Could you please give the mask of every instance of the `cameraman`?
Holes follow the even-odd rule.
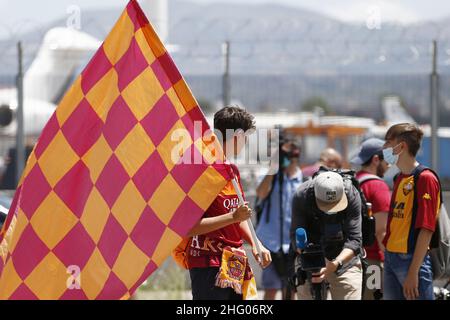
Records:
[[[264,245],[271,251],[272,263],[269,267],[263,270],[262,279],[262,284],[265,290],[264,300],[274,300],[278,290],[283,290],[283,298],[289,299],[295,294],[286,292],[288,285],[287,279],[288,279],[287,268],[289,259],[288,252],[290,243],[289,232],[291,224],[292,204],[292,197],[302,182],[302,172],[299,167],[300,148],[296,144],[291,141],[281,142],[280,151],[280,160],[278,172],[274,175],[266,175],[256,189],[257,196],[260,202],[261,214],[256,232],[258,237]]]
[[[361,224],[361,200],[357,190],[350,181],[344,180],[340,174],[332,171],[319,172],[313,179],[302,184],[293,197],[292,210],[291,241],[294,249],[296,246],[296,228],[305,228],[309,242],[321,246],[326,260],[326,267],[321,269],[318,273],[314,273],[311,282],[316,283],[326,280],[330,286],[331,295],[333,300],[361,300],[362,284],[362,268],[359,256],[361,252],[362,243]],[[300,299],[311,299],[310,290],[310,283],[301,284],[298,293]]]

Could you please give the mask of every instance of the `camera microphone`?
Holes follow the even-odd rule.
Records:
[[[302,250],[306,248],[308,243],[307,236],[305,229],[301,228],[297,228],[296,231],[296,245],[298,249],[302,249]]]
[[[321,245],[315,245],[312,243],[308,243],[307,234],[305,228],[297,228],[295,232],[296,240],[296,248],[303,250],[299,255],[299,267],[296,272],[297,282],[299,285],[304,284],[308,278],[310,282],[313,277],[313,274],[318,272],[326,266],[324,254]],[[322,300],[326,299],[324,295],[325,293],[323,281],[319,283],[311,282],[311,292],[314,300]]]

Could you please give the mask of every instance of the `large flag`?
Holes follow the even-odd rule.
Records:
[[[28,161],[14,198],[7,220],[0,236],[0,299],[126,299],[158,268],[201,216],[230,179],[229,170],[211,151],[206,158],[204,150],[210,147],[202,135],[209,127],[196,101],[174,63],[136,1],[131,0],[100,48],[67,93],[44,129]],[[191,164],[176,160],[189,154],[204,160],[199,163]],[[173,133],[181,129],[188,133],[181,148]]]

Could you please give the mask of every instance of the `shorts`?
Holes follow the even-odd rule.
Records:
[[[234,289],[230,288],[220,288],[215,285],[216,277],[219,271],[219,267],[206,267],[204,268],[193,268],[189,270],[191,280],[191,284],[193,300],[241,300],[243,299],[242,295],[235,293]]]
[[[263,269],[262,274],[262,287],[265,289],[275,289],[279,290],[283,288],[283,283],[281,278],[276,271],[276,270],[273,264],[270,264],[267,268]]]

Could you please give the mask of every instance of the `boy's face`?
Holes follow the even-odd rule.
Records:
[[[396,139],[392,139],[390,140],[386,140],[384,145],[383,147],[384,149],[389,148],[393,148],[393,154],[395,155],[399,154],[400,156],[403,150],[405,146],[406,148],[406,143],[403,141]]]
[[[237,157],[241,152],[246,143],[247,143],[248,139],[247,133],[244,133],[244,131],[238,129],[231,137],[226,140],[225,141],[226,157],[228,158]]]
[[[235,157],[239,155],[247,142],[248,137],[244,134],[237,133],[239,134],[234,135],[233,139],[234,149],[233,147]]]

